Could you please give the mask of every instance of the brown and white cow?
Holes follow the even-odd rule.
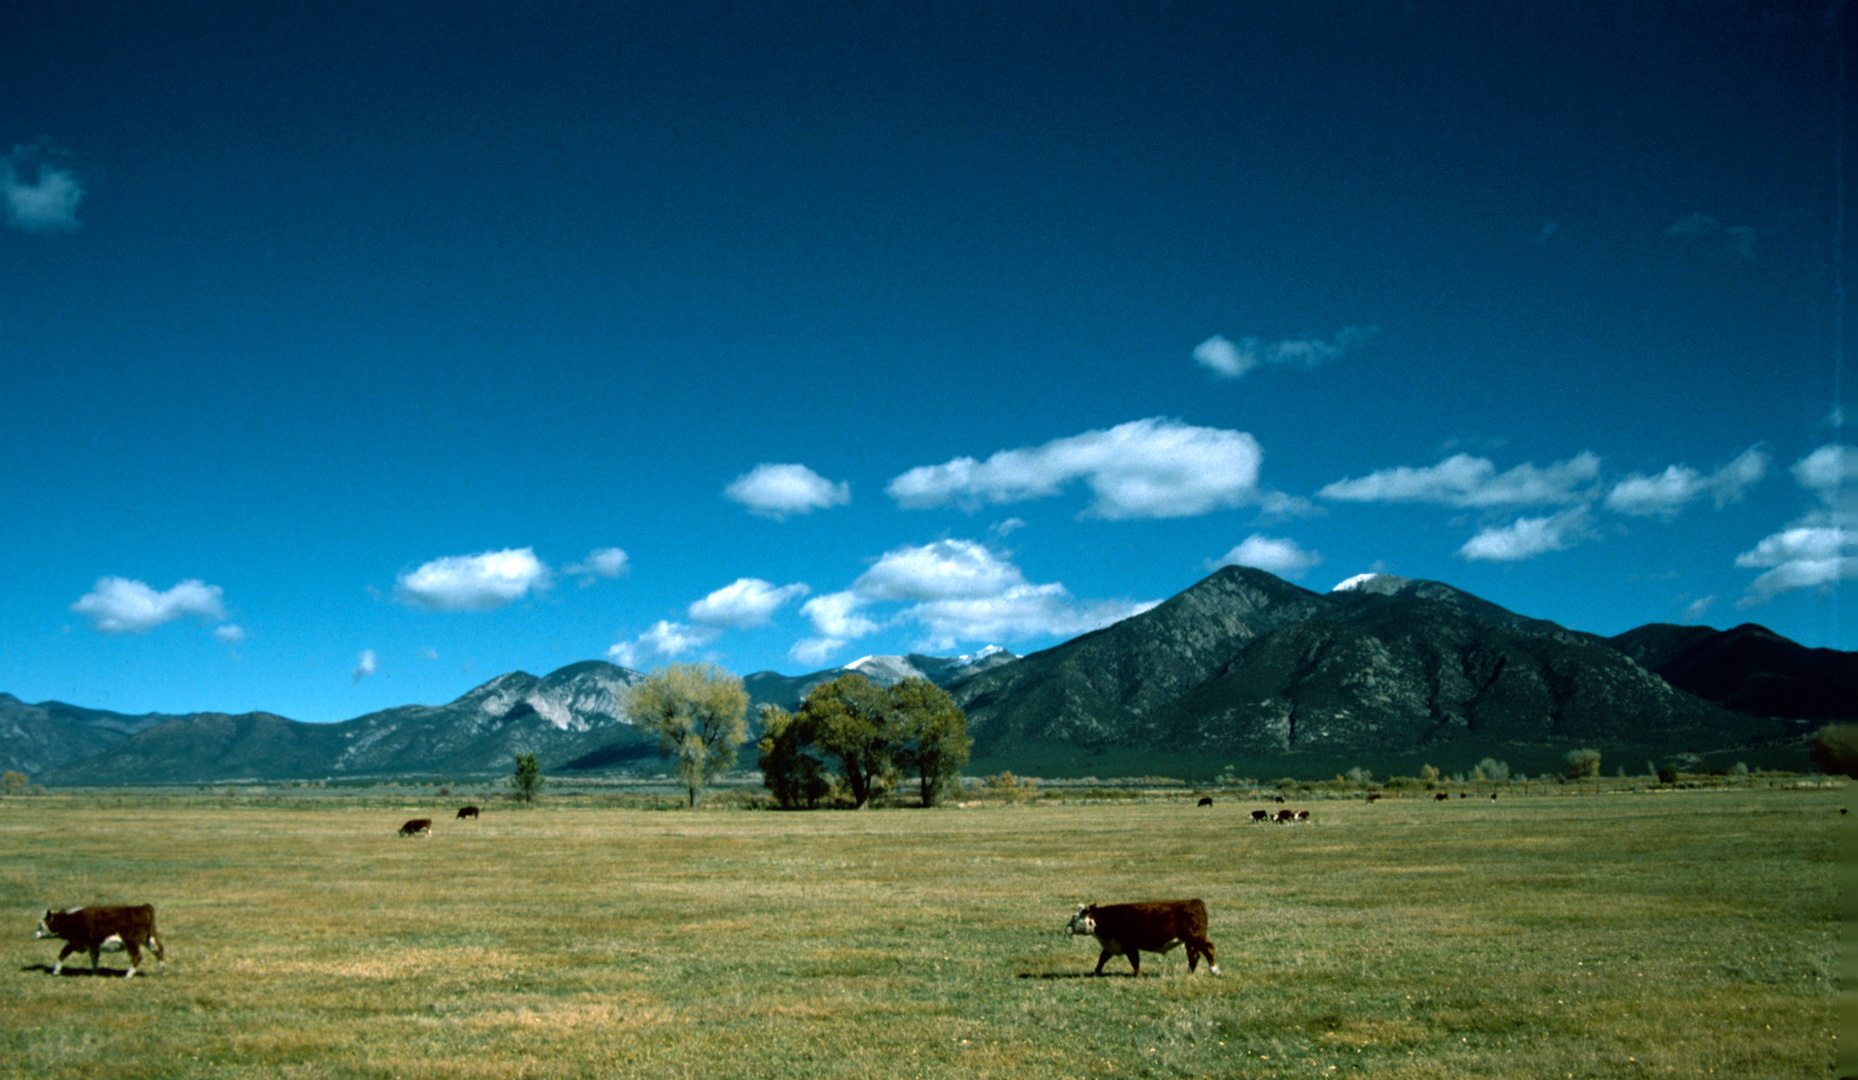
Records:
[[[405,837],[423,834],[427,838],[431,836],[432,824],[431,819],[420,818],[406,821],[399,829],[399,835]]]
[[[1100,976],[1108,959],[1116,955],[1126,956],[1131,964],[1133,974],[1139,977],[1139,951],[1165,953],[1185,943],[1190,973],[1196,969],[1199,958],[1205,956],[1212,975],[1222,974],[1215,960],[1214,946],[1207,938],[1207,912],[1202,900],[1194,899],[1104,905],[1080,905],[1067,926],[1073,936],[1092,935],[1103,946],[1094,973]]]
[[[165,967],[165,956],[156,931],[154,908],[145,904],[138,906],[75,907],[63,911],[47,910],[33,936],[35,939],[60,938],[66,943],[52,969],[52,975],[60,974],[64,959],[77,951],[89,951],[93,974],[99,969],[99,952],[127,951],[131,964],[124,978],[133,976],[141,964],[141,948],[145,943],[156,957],[159,965]]]
[[[1282,824],[1293,823],[1296,819],[1296,812],[1290,809],[1287,808],[1278,810],[1274,819],[1276,823]]]

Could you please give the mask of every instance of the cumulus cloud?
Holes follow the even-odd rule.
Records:
[[[1790,470],[1799,484],[1826,499],[1833,497],[1843,488],[1858,482],[1858,448],[1837,444],[1830,444],[1819,448],[1792,466]]]
[[[925,647],[940,651],[952,650],[964,641],[1015,641],[1044,636],[1073,636],[1093,631],[1151,609],[1158,601],[1139,602],[1119,601],[1077,602],[1060,583],[1037,585],[1028,583],[1014,586],[997,595],[937,600],[915,605],[903,614],[926,632]]]
[[[1550,552],[1567,549],[1586,537],[1590,531],[1590,517],[1584,506],[1547,517],[1521,518],[1506,526],[1487,528],[1476,534],[1459,549],[1458,556],[1473,561],[1521,561]]]
[[[583,585],[592,585],[597,578],[618,578],[630,572],[629,557],[625,551],[616,547],[593,549],[582,561],[571,564],[563,568],[562,573],[580,578]]]
[[[1434,466],[1415,468],[1402,466],[1332,483],[1319,490],[1319,496],[1337,501],[1429,503],[1464,508],[1566,504],[1583,498],[1582,487],[1598,478],[1601,458],[1589,451],[1541,469],[1528,462],[1501,473],[1490,460],[1459,453]]]
[[[353,681],[358,682],[364,678],[375,673],[377,669],[377,657],[374,650],[363,650],[359,653],[356,665],[351,673]]]
[[[72,604],[69,610],[86,616],[96,630],[107,634],[140,633],[188,615],[208,621],[223,622],[227,617],[223,602],[223,589],[195,579],[182,581],[164,592],[158,592],[141,581],[112,576],[99,578],[91,591]]]
[[[1672,465],[1656,476],[1649,477],[1635,473],[1616,483],[1605,498],[1605,506],[1614,512],[1634,516],[1673,517],[1688,503],[1707,493],[1712,497],[1718,509],[1742,499],[1747,489],[1765,476],[1770,456],[1762,449],[1756,446],[1744,452],[1728,464],[1707,476],[1687,466]]]
[[[739,476],[724,489],[725,496],[747,507],[751,513],[777,520],[849,503],[850,499],[849,482],[833,483],[802,464],[776,464],[762,463],[746,474]]]
[[[747,629],[765,624],[779,608],[790,600],[807,594],[810,590],[803,582],[780,586],[755,578],[739,578],[735,582],[714,591],[689,606],[686,617],[707,627],[739,629]]]
[[[987,504],[1005,504],[1053,496],[1075,481],[1083,480],[1095,496],[1085,515],[1107,519],[1168,518],[1191,516],[1258,501],[1257,478],[1263,451],[1249,433],[1192,426],[1161,418],[1150,418],[1052,441],[1041,446],[996,452],[984,462],[968,457],[912,469],[890,481],[886,491],[904,508],[932,508],[952,503],[971,511]]]
[[[1322,561],[1320,554],[1302,549],[1294,540],[1268,537],[1262,534],[1253,534],[1218,559],[1207,561],[1206,565],[1209,570],[1229,566],[1243,566],[1261,569],[1286,578],[1298,578]]]
[[[1377,328],[1347,327],[1330,340],[1309,336],[1270,343],[1256,337],[1245,337],[1236,342],[1219,335],[1208,338],[1192,351],[1194,360],[1221,378],[1238,379],[1259,366],[1282,365],[1309,368],[1340,358],[1377,332]]]
[[[0,161],[0,189],[4,194],[9,225],[26,232],[69,232],[79,227],[75,212],[85,193],[79,177],[69,169],[56,166],[44,160],[44,151],[16,145],[10,154]]]
[[[1685,622],[1695,623],[1701,621],[1717,597],[1713,594],[1694,600],[1686,607],[1682,617]]]
[[[708,628],[694,628],[678,622],[660,620],[635,640],[617,643],[607,649],[607,655],[615,664],[640,670],[654,658],[670,659],[692,650],[705,646],[716,638],[718,631]]]
[[[397,577],[395,595],[403,603],[429,611],[485,611],[505,606],[531,593],[549,588],[552,572],[536,557],[531,547],[435,559]]]
[[[1749,585],[1737,606],[1743,608],[1763,603],[1784,592],[1829,587],[1841,581],[1858,578],[1858,505],[1854,504],[1854,479],[1858,479],[1858,459],[1853,447],[1833,443],[1813,451],[1789,468],[1798,483],[1814,496],[1818,505],[1797,521],[1759,541],[1755,547],[1736,556],[1736,567],[1764,570]]]
[[[910,625],[920,630],[919,649],[948,650],[963,642],[1010,642],[1046,636],[1071,636],[1100,628],[1153,607],[1155,601],[1079,601],[1060,583],[1032,584],[1010,559],[972,540],[946,539],[920,545],[908,545],[886,552],[846,590],[811,599],[800,609],[811,620],[814,634],[795,643],[788,655],[812,666],[822,665],[848,643],[894,625]]]
[[[924,601],[996,595],[1025,581],[1019,568],[978,542],[947,538],[920,546],[902,546],[886,553],[852,585],[855,593],[868,600]]]

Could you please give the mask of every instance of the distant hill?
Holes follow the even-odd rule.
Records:
[[[1757,624],[1745,624],[1723,632],[1706,627],[1651,624],[1608,639],[1607,643],[1667,680],[1672,685],[1746,715],[1849,722],[1858,719],[1858,653],[1804,647]]]
[[[964,657],[875,656],[798,677],[763,671],[746,677],[752,735],[760,704],[794,709],[812,687],[853,670],[884,686],[918,674],[946,687],[968,713],[975,773],[1003,769],[1038,776],[1166,775],[1206,780],[1227,766],[1256,777],[1327,775],[1359,764],[1380,774],[1414,774],[1423,763],[1458,772],[1489,756],[1531,773],[1557,768],[1570,748],[1598,748],[1607,771],[1690,754],[1721,761],[1805,767],[1805,738],[1825,719],[1852,719],[1857,655],[1800,646],[1752,624],[1727,631],[1653,624],[1608,640],[1519,614],[1440,582],[1367,574],[1321,595],[1252,568],[1228,567],[1140,615],[1023,658],[994,647]],[[304,724],[267,713],[127,716],[50,702],[32,706],[0,694],[0,764],[51,784],[89,784],[508,774],[518,753],[536,753],[548,772],[662,771],[655,738],[634,728],[621,713],[620,697],[641,674],[600,661],[585,661],[540,678],[520,671],[497,677],[443,706],[400,706],[333,724]],[[752,738],[739,760],[753,767]]]
[[[655,742],[616,714],[618,694],[642,675],[598,660],[567,666],[542,679],[521,671],[497,677],[444,706],[402,706],[331,724],[308,724],[264,713],[235,716],[204,714],[169,718],[94,755],[47,771],[43,780],[56,784],[118,784],[259,779],[270,780],[415,774],[454,775],[509,772],[518,753],[536,753],[547,769],[560,769],[595,756],[608,763],[655,755]]]
[[[952,691],[968,713],[977,766],[1012,760],[1042,762],[1044,775],[1098,773],[1106,762],[1144,760],[1156,770],[1209,777],[1223,762],[1245,770],[1311,775],[1358,764],[1382,771],[1414,768],[1423,761],[1458,770],[1488,755],[1534,771],[1555,767],[1569,749],[1592,746],[1640,771],[1648,757],[1797,745],[1800,725],[1730,711],[1671,685],[1594,637],[1522,616],[1441,583],[1382,576],[1362,578],[1326,595],[1309,592],[1256,569],[1229,566],[1144,614],[956,684]]]
[[[10,694],[0,693],[0,770],[17,771],[36,778],[58,767],[101,753],[130,736],[163,723],[172,717],[156,713],[132,716],[49,701],[30,706]]]
[[[34,706],[0,694],[0,762],[45,783],[95,785],[404,776],[507,775],[519,753],[537,753],[546,772],[664,769],[654,735],[637,730],[621,713],[620,696],[644,675],[603,661],[583,661],[539,678],[520,670],[491,680],[443,706],[399,706],[337,723],[308,724],[267,713],[124,716],[52,703]],[[941,682],[1012,661],[1014,654],[994,647],[971,656],[942,658],[918,655],[864,658],[844,667],[795,678],[763,672],[745,679],[751,698],[751,731],[756,708],[764,702],[794,709],[810,687],[855,670],[884,686],[917,674]],[[753,740],[743,748],[743,765],[753,767]]]

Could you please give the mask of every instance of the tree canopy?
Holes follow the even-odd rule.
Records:
[[[828,769],[834,766],[841,789],[858,809],[867,806],[872,798],[893,786],[906,771],[918,776],[924,806],[933,805],[950,780],[957,780],[971,748],[964,715],[945,692],[924,678],[907,679],[886,690],[872,684],[860,674],[848,674],[812,689],[796,714],[768,706],[762,713],[765,734],[759,745],[764,782],[783,807],[814,807],[832,791]]]
[[[746,714],[748,697],[742,680],[710,662],[698,664],[675,664],[657,670],[629,689],[623,707],[636,724],[659,735],[661,752],[675,759],[677,775],[686,785],[690,807],[695,807],[707,782],[735,767],[738,747],[747,739]]]

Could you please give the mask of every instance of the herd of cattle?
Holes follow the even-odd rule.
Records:
[[[1136,976],[1140,973],[1139,952],[1165,953],[1185,944],[1189,973],[1195,972],[1200,958],[1205,957],[1212,975],[1220,975],[1213,944],[1207,937],[1207,911],[1201,899],[1190,899],[1102,905],[1080,905],[1066,927],[1072,936],[1094,936],[1102,948],[1093,974],[1101,976],[1105,964],[1112,956],[1126,956]],[[98,970],[100,952],[127,951],[131,963],[124,977],[132,977],[140,967],[142,948],[149,948],[162,968],[166,959],[157,933],[153,906],[93,906],[46,912],[33,936],[37,939],[57,938],[66,942],[50,972],[59,975],[65,959],[75,952],[88,951],[93,973]],[[1249,814],[1253,823],[1293,824],[1310,821],[1310,811],[1282,808],[1275,811],[1256,809]],[[431,837],[434,822],[429,817],[406,820],[397,832],[400,837]],[[481,815],[477,805],[459,808],[456,819],[476,819]],[[1198,806],[1213,806],[1212,798],[1200,798]],[[1444,792],[1436,794],[1438,801],[1449,798]],[[1380,796],[1369,794],[1368,801],[1376,801]]]

